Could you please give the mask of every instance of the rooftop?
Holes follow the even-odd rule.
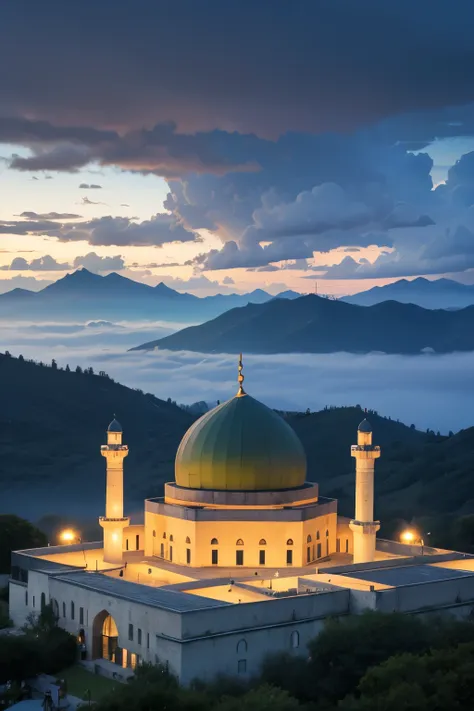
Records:
[[[397,566],[387,568],[376,568],[368,570],[343,573],[344,576],[357,579],[389,586],[393,587],[446,580],[462,577],[472,577],[474,572],[452,568],[445,568],[429,564]]]

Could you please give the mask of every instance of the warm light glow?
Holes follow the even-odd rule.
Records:
[[[415,533],[413,531],[407,530],[408,531],[404,531],[401,535],[401,538],[402,542],[407,543],[412,543],[415,541],[416,537]]]
[[[78,535],[72,530],[68,529],[63,531],[60,534],[60,539],[65,543],[71,543],[78,539]]]

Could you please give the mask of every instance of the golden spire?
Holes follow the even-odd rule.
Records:
[[[236,397],[240,397],[246,395],[246,394],[243,388],[244,376],[242,373],[243,368],[242,357],[242,353],[241,353],[239,358],[238,367],[238,377],[239,389]]]

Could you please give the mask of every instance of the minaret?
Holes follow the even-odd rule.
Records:
[[[99,522],[104,531],[103,550],[104,562],[122,564],[123,552],[123,529],[129,525],[131,519],[123,516],[123,460],[128,454],[128,446],[122,444],[122,427],[115,418],[110,424],[107,431],[107,445],[101,445],[101,453],[106,459],[106,506],[105,517],[100,517]]]
[[[380,528],[380,521],[374,521],[374,469],[375,459],[379,458],[381,453],[380,447],[372,444],[372,429],[368,421],[365,419],[359,424],[357,444],[351,447],[351,454],[356,460],[355,518],[350,522],[350,527],[353,532],[353,563],[362,563],[374,561],[375,555],[376,533]]]

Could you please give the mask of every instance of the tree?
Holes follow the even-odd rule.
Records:
[[[82,374],[82,369],[79,365],[77,366],[76,367],[75,372],[78,374]]]
[[[58,366],[56,360],[53,358],[51,362],[51,367],[53,370],[57,370],[58,368]]]
[[[238,697],[223,697],[221,701],[214,707],[215,711],[298,711],[300,706],[297,700],[289,695],[289,693],[279,688],[273,687],[269,685],[263,685],[257,688],[252,689],[242,696]]]
[[[338,706],[345,711],[398,711],[443,711],[447,709],[455,709],[459,711],[471,711],[474,697],[474,643],[459,645],[455,648],[439,650],[421,655],[405,654],[393,657],[368,671],[359,684],[356,697],[349,697]]]
[[[70,372],[70,368],[68,364],[66,364],[65,368],[65,372],[69,372],[68,373]]]
[[[44,533],[43,533],[29,522],[14,515],[6,515],[0,515],[0,573],[8,573],[10,570],[10,560],[12,551],[46,546],[48,542]]]

